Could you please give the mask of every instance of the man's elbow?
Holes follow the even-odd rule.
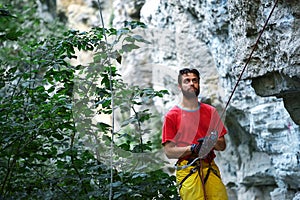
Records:
[[[173,159],[173,155],[172,154],[168,149],[164,149],[165,154],[168,159]]]
[[[224,142],[218,142],[215,146],[215,148],[214,149],[218,151],[224,151],[226,148],[226,143]]]
[[[174,144],[171,143],[171,142],[167,142],[163,144],[164,148],[164,152],[166,156],[168,159],[172,159],[174,157],[173,154],[172,148],[174,148]]]
[[[224,151],[226,148],[226,144],[224,144],[220,146],[219,151]]]

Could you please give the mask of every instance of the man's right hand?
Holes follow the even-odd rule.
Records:
[[[198,144],[192,144],[191,147],[191,151],[193,154],[197,154],[198,155],[201,148],[202,144],[204,140],[204,138],[200,138],[199,140],[198,138]]]

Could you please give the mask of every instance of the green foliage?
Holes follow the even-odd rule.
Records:
[[[146,172],[122,170],[116,159],[113,160],[113,181],[111,185],[111,167],[101,153],[110,150],[111,141],[115,141],[115,158],[123,158],[130,154],[129,159],[137,157],[137,153],[149,153],[157,150],[153,140],[146,140],[144,136],[149,135],[149,130],[148,126],[154,116],[146,105],[151,105],[153,98],[160,98],[168,91],[156,91],[150,88],[143,89],[126,85],[111,62],[121,57],[123,53],[129,52],[137,48],[139,42],[148,42],[139,36],[131,34],[131,29],[145,26],[139,22],[127,22],[126,27],[120,30],[110,29],[94,28],[87,32],[81,32],[74,30],[63,32],[62,26],[58,23],[49,24],[35,16],[37,12],[35,3],[31,1],[8,1],[0,5],[0,128],[0,199],[108,199],[110,186],[113,190],[113,199],[130,199],[134,197],[141,199],[174,199],[178,198],[175,185],[175,177],[168,175],[158,168]],[[112,132],[112,125],[103,122],[93,123],[93,117],[97,114],[111,115],[115,111],[120,111],[122,125],[120,130]],[[76,50],[83,52],[92,52],[94,60],[87,66],[73,66],[70,61],[76,58]],[[113,38],[112,43],[106,41],[105,36]],[[141,157],[143,161],[149,164],[145,157]],[[119,49],[115,48],[117,44],[121,44]],[[137,160],[131,163],[141,162]]]

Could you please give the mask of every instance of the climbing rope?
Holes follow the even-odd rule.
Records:
[[[274,10],[278,3],[278,0],[276,0],[274,6],[273,6],[271,11],[258,37],[248,58],[240,74],[232,92],[223,110],[220,118],[222,119],[232,98],[240,81],[241,81],[242,76],[244,73],[251,59],[254,52],[258,46],[258,43],[262,35],[265,30],[268,23],[272,15]],[[221,122],[218,122],[218,126],[219,124]]]
[[[175,166],[175,169],[178,170],[184,169],[194,164],[197,160],[205,158],[206,155],[212,150],[215,145],[217,141],[218,135],[218,128],[230,102],[244,73],[251,59],[254,52],[257,48],[258,47],[258,43],[262,35],[265,30],[268,23],[277,5],[279,0],[276,0],[274,5],[266,21],[265,22],[263,27],[258,36],[251,52],[241,72],[228,100],[223,110],[217,123],[216,124],[215,129],[209,133],[208,134],[204,139],[202,146],[199,152],[198,157],[193,160],[190,164],[179,167]]]
[[[223,118],[229,104],[231,100],[244,73],[252,57],[254,52],[257,48],[258,47],[258,43],[262,35],[265,30],[272,15],[277,5],[279,0],[276,0],[268,17],[264,24],[264,25],[258,36],[250,54],[241,72],[235,85],[227,102],[224,108],[223,109],[219,119],[216,126],[216,129],[218,129],[219,126],[221,122],[222,117]],[[212,150],[217,141],[218,140],[213,137],[210,137],[213,133],[211,133],[208,135],[210,136],[205,138],[207,139],[203,141],[203,145],[204,145],[208,142],[211,146],[210,150]],[[201,152],[202,149],[200,149],[199,153],[199,157],[201,154],[202,158],[204,156]],[[216,131],[217,132],[213,134],[218,134],[218,132]],[[213,131],[215,131],[214,129]],[[210,140],[212,141],[209,141]]]

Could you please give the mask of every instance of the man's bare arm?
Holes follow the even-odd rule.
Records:
[[[191,146],[182,147],[178,147],[172,142],[169,141],[164,144],[164,149],[166,156],[170,159],[177,159],[181,157],[188,156],[186,155],[191,155]]]

